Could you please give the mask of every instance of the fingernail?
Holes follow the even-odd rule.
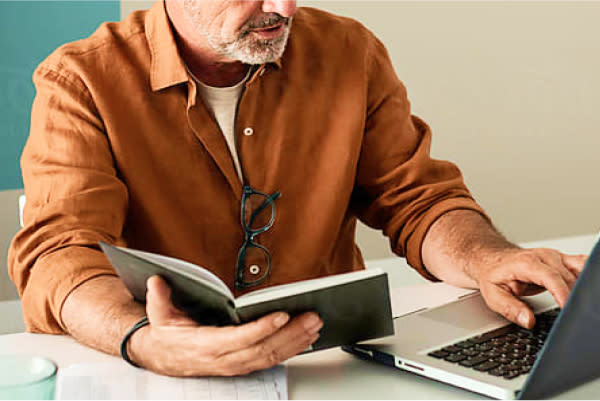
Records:
[[[311,314],[308,318],[305,319],[304,324],[303,324],[305,329],[310,332],[311,331],[315,329],[313,328],[319,327],[322,323],[319,317],[315,314]]]
[[[319,332],[323,326],[324,324],[321,320],[320,322],[316,324],[316,325],[309,329],[308,330],[309,333],[314,334]]]
[[[289,319],[289,315],[286,313],[281,312],[274,318],[273,322],[276,327],[281,327],[285,325],[288,321]]]
[[[528,327],[529,325],[529,316],[527,312],[523,311],[519,314],[518,319],[519,323],[521,326]]]

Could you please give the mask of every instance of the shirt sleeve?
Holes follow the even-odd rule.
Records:
[[[366,125],[359,163],[354,199],[359,218],[372,228],[381,229],[390,240],[392,250],[400,256],[407,258],[408,263],[427,279],[437,280],[424,266],[421,253],[421,247],[428,230],[435,220],[445,213],[458,209],[469,209],[479,213],[489,220],[482,208],[477,204],[466,187],[459,169],[452,162],[436,160],[430,157],[431,130],[424,121],[412,115],[405,88],[396,75],[386,49],[378,39],[371,35],[367,53],[366,68],[368,76]]]
[[[23,220],[25,226],[14,238],[9,249],[8,263],[9,273],[19,292],[27,330],[33,332],[60,333],[66,331],[61,319],[61,308],[68,295],[80,284],[99,275],[116,275],[114,270],[96,244],[100,240],[112,243],[119,243],[125,217],[128,198],[126,187],[117,176],[111,151],[104,127],[88,91],[81,79],[73,73],[42,65],[33,73],[36,95],[32,108],[30,134],[21,158],[21,162],[26,198]]]

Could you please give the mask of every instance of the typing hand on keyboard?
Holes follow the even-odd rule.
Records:
[[[584,266],[586,255],[566,255],[552,249],[527,249],[515,248],[497,252],[497,260],[482,266],[473,276],[479,285],[481,293],[488,306],[512,322],[526,328],[532,328],[536,322],[533,312],[519,297],[538,294],[546,289],[551,293],[558,305],[562,308],[568,299],[569,294]]]
[[[494,330],[442,348],[429,353],[428,355],[435,358],[442,359],[450,363],[456,363],[467,368],[471,368],[495,376],[500,376],[506,379],[513,379],[523,374],[529,373],[538,354],[542,347],[559,312],[558,307],[556,309],[536,315],[537,323],[532,330],[525,329],[513,324]]]

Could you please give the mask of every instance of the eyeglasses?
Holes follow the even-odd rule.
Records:
[[[275,206],[274,201],[280,197],[281,193],[278,191],[271,195],[266,194],[255,190],[248,185],[244,185],[241,204],[241,223],[245,233],[244,237],[244,241],[239,251],[237,260],[235,284],[236,289],[245,289],[259,284],[265,281],[270,272],[271,266],[271,254],[265,247],[255,242],[254,240],[256,236],[270,229],[274,223],[275,215]],[[266,222],[269,208],[270,205],[270,217]],[[247,264],[251,265],[248,268],[249,276],[246,272]],[[253,209],[251,213],[248,212]]]

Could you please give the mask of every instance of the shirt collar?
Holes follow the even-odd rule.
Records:
[[[146,16],[145,30],[151,54],[150,84],[153,91],[158,91],[168,87],[187,82],[190,79],[184,62],[180,56],[172,29],[165,7],[164,0],[159,0],[154,3]],[[281,58],[271,63],[278,68],[281,68]]]
[[[188,81],[188,75],[185,66],[178,50],[177,46],[165,8],[164,0],[159,0],[153,4],[146,16],[146,34],[151,55],[150,82],[152,90],[156,91]]]

